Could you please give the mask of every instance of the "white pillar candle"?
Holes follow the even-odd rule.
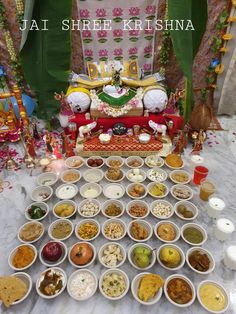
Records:
[[[233,246],[229,246],[226,250],[224,258],[224,262],[225,266],[227,266],[229,269],[236,270],[236,247],[235,245]]]
[[[202,156],[195,154],[196,155],[192,155],[190,161],[190,170],[193,171],[195,167],[202,165],[204,162],[204,158]]]
[[[225,202],[221,199],[217,197],[213,196],[214,197],[210,197],[207,206],[207,211],[208,215],[212,218],[218,218],[224,209],[225,207]]]
[[[215,232],[215,236],[218,240],[223,241],[228,240],[231,235],[234,232],[235,228],[234,224],[228,219],[224,218],[221,218],[216,221]]]

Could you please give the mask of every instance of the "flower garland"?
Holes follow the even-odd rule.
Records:
[[[24,1],[22,0],[15,0],[16,6],[16,14],[18,23],[21,24],[23,23],[24,13]]]

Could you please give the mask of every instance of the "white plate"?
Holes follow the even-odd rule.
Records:
[[[91,183],[97,183],[101,181],[103,179],[104,175],[103,171],[99,169],[95,168],[91,169],[87,169],[83,174],[83,177],[86,182]]]
[[[66,168],[67,166],[70,169],[77,169],[81,168],[84,164],[84,159],[82,157],[78,156],[74,156],[67,158],[65,161]],[[79,166],[73,167],[75,166],[71,166],[71,162],[75,161],[78,160],[82,161],[82,162]]]
[[[44,202],[48,201],[51,197],[53,193],[53,189],[49,186],[37,186],[31,193],[31,199],[35,202]],[[44,198],[40,195],[43,193],[44,194],[45,192],[48,196],[45,198]]]
[[[96,198],[102,193],[102,189],[100,185],[96,183],[87,183],[83,185],[80,188],[80,192],[81,196],[88,199],[92,199]],[[91,189],[96,190],[97,195],[92,197],[90,196],[85,196],[86,191],[91,190]]]
[[[77,195],[78,191],[78,187],[76,185],[67,183],[65,184],[61,184],[63,185],[58,186],[55,192],[56,196],[60,199],[64,200],[68,200],[73,198]],[[64,196],[62,195],[60,195],[60,191],[63,190],[65,191],[67,189],[72,189],[70,190],[74,193],[70,193],[72,194],[66,196],[64,193]]]
[[[109,199],[119,199],[123,197],[125,193],[125,189],[121,184],[115,183],[110,183],[112,184],[108,184],[103,187],[103,192],[104,196],[108,198]],[[116,190],[118,189],[120,190],[114,193],[114,190]]]
[[[58,180],[58,175],[56,173],[52,172],[46,172],[41,174],[40,174],[37,179],[37,183],[42,186],[51,186],[55,184]]]

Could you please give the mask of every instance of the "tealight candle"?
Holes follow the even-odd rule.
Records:
[[[228,240],[231,235],[234,232],[235,228],[234,224],[228,219],[224,218],[219,218],[216,222],[215,232],[215,236],[218,240],[223,241]]]
[[[221,199],[217,197],[213,196],[209,198],[207,208],[207,214],[212,218],[218,218],[224,209],[225,207],[225,202]]]
[[[202,156],[195,154],[191,156],[190,163],[190,169],[193,171],[195,167],[202,165],[204,162],[204,158]]]
[[[235,245],[233,246],[229,246],[226,250],[224,258],[224,262],[225,266],[232,270],[236,270],[236,247]]]

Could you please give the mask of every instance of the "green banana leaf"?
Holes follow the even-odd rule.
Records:
[[[70,19],[72,7],[72,0],[35,0],[32,16],[32,19],[36,20],[37,24],[40,28],[40,30],[29,30],[26,40],[20,53],[21,60],[23,69],[27,82],[35,92],[38,100],[37,117],[48,120],[59,111],[59,104],[54,98],[54,93],[55,91],[59,92],[66,89],[70,66],[70,57],[71,53],[70,40],[70,32],[61,30],[61,23],[63,19]],[[41,27],[43,26],[41,20],[48,20],[47,25],[48,30],[42,30]]]
[[[194,59],[198,50],[203,36],[205,32],[208,16],[208,9],[207,0],[168,0],[168,20],[191,20],[195,30],[170,30],[170,33],[177,61],[185,77],[185,93],[184,116],[186,122],[188,121],[191,113],[194,101],[193,98],[192,72]]]

